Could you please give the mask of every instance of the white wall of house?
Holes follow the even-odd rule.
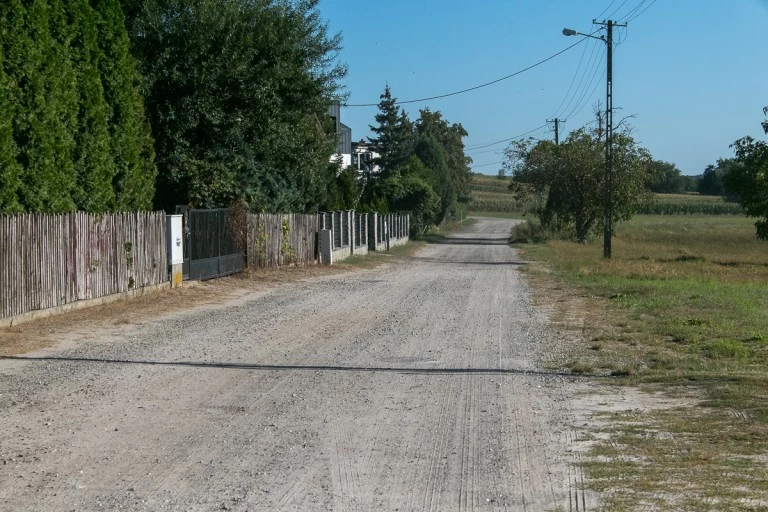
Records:
[[[330,162],[335,162],[341,156],[342,169],[346,168],[352,165],[352,154],[335,154],[331,155]]]

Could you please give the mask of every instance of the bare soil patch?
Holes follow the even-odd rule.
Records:
[[[68,312],[0,329],[0,356],[20,355],[56,346],[60,342],[73,336],[83,336],[90,332],[127,328],[179,312],[212,305],[239,298],[251,293],[276,287],[286,283],[349,272],[357,268],[351,265],[339,264],[331,266],[310,265],[269,269],[247,270],[239,274],[202,282],[185,282],[183,288],[165,289],[144,295]]]

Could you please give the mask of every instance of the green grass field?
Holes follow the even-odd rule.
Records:
[[[611,383],[639,386],[677,396],[696,397],[695,405],[667,411],[612,413],[610,427],[602,427],[586,465],[591,479],[588,485],[605,494],[607,510],[634,510],[649,506],[654,510],[765,510],[768,506],[768,355],[768,242],[756,241],[753,221],[740,216],[689,215],[685,216],[640,216],[617,226],[612,261],[603,260],[601,242],[587,245],[558,241],[524,248],[526,258],[539,261],[531,266],[531,277],[550,289],[565,289],[560,318],[581,340],[562,364],[580,373],[612,374]]]
[[[471,212],[501,213],[505,214],[514,213],[521,214],[531,212],[535,210],[534,198],[519,199],[509,190],[510,178],[499,179],[498,177],[474,174],[470,183],[471,199],[467,209]],[[656,194],[651,202],[641,207],[639,213],[643,214],[662,215],[742,215],[742,210],[738,204],[726,202],[721,196],[704,196],[696,194]]]

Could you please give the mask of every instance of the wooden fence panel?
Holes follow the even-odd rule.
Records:
[[[248,264],[251,268],[263,267],[276,267],[291,264],[305,264],[314,263],[316,259],[316,251],[318,224],[318,219],[316,215],[297,214],[248,214],[247,252]],[[287,231],[284,242],[284,223]]]
[[[0,216],[0,318],[6,318],[31,311],[59,306],[79,300],[92,299],[137,288],[159,284],[168,280],[167,270],[165,214],[161,212],[146,212],[97,215],[80,212],[62,215],[27,214],[14,216]]]

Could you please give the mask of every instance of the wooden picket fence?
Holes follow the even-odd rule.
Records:
[[[37,310],[59,306],[81,300],[92,299],[162,283],[168,281],[165,212],[139,212],[97,215],[80,212],[60,215],[28,214],[13,216],[0,216],[0,319]]]
[[[315,263],[317,258],[317,244],[318,222],[316,215],[306,214],[248,214],[247,245],[247,263],[250,268],[261,267],[274,267],[293,264],[304,264]]]

